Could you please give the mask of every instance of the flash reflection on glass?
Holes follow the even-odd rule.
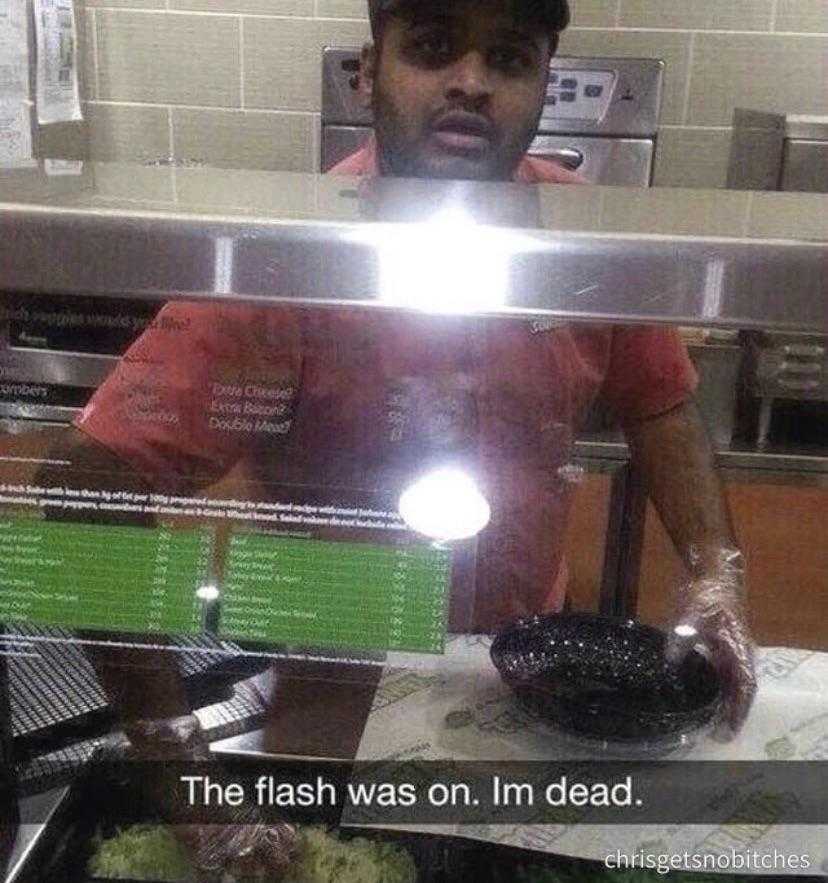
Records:
[[[697,636],[697,630],[692,626],[685,624],[681,624],[674,627],[674,632],[678,637],[685,638],[691,638]]]
[[[357,234],[357,238],[376,245],[379,263],[379,300],[385,304],[439,313],[464,313],[493,310],[503,307],[508,299],[510,261],[518,253],[534,250],[538,245],[531,237],[512,230],[477,224],[461,207],[451,207],[435,213],[426,223],[400,225],[388,224],[379,229]]]
[[[470,476],[461,470],[453,468],[446,468],[433,471],[420,478],[404,491],[399,500],[399,512],[406,524],[417,532],[439,541],[461,540],[476,535],[488,524],[491,516],[490,506]]]
[[[199,588],[196,592],[196,596],[203,601],[214,601],[218,599],[220,593],[217,587],[213,585],[207,585]]]

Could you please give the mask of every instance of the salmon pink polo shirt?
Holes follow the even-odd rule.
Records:
[[[268,307],[170,302],[124,356],[75,422],[80,430],[110,450],[154,487],[172,494],[215,483],[239,465],[268,482],[293,487],[385,492],[425,466],[460,460],[472,471],[491,507],[491,520],[478,536],[472,564],[465,564],[464,585],[473,584],[472,629],[492,630],[519,616],[561,608],[567,579],[562,546],[574,487],[568,469],[576,436],[599,394],[625,424],[661,414],[687,401],[698,381],[685,347],[674,328],[529,321],[524,317],[473,318],[354,308],[317,309],[280,304]],[[514,176],[521,183],[582,183],[581,177],[550,162],[526,156]],[[332,173],[365,176],[379,173],[374,140],[333,169]],[[244,403],[264,417],[257,420],[238,419],[240,388],[250,394]]]

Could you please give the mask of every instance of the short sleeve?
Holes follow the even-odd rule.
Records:
[[[663,326],[620,326],[613,329],[610,357],[602,392],[604,398],[623,425],[666,412],[690,399],[698,386],[698,376],[684,343],[675,328]]]
[[[132,345],[77,419],[76,427],[101,444],[126,463],[151,486],[174,490],[213,483],[230,470],[244,452],[277,442],[289,431],[301,372],[300,333],[295,315],[288,309],[173,302],[165,306],[142,336]]]

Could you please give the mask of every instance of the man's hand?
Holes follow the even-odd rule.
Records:
[[[705,644],[722,681],[724,704],[719,737],[733,737],[743,725],[751,706],[756,689],[753,660],[754,652],[747,619],[743,559],[736,543],[725,496],[715,468],[707,435],[695,403],[688,402],[664,414],[628,425],[626,429],[632,452],[650,496],[686,567],[689,579],[680,591],[677,600],[678,613],[671,650],[674,657],[699,642]]]
[[[675,663],[696,644],[701,644],[709,650],[712,662],[720,678],[724,701],[715,736],[723,741],[732,739],[742,727],[750,710],[756,691],[756,681],[754,665],[754,646],[751,636],[746,613],[742,558],[739,552],[723,553],[724,562],[714,575],[694,578],[680,589],[676,622],[668,648],[668,655]]]
[[[221,880],[227,874],[250,880],[279,879],[290,865],[296,850],[296,832],[293,826],[286,823],[267,824],[263,822],[256,808],[215,807],[210,825],[201,823],[194,818],[193,810],[170,785],[163,771],[165,762],[196,762],[209,764],[209,776],[215,781],[221,781],[223,771],[211,754],[198,718],[192,714],[176,718],[133,721],[124,729],[131,743],[129,755],[133,760],[157,762],[161,776],[157,781],[144,783],[154,795],[156,805],[172,826],[175,835],[188,851],[201,883]]]
[[[236,823],[201,825],[177,825],[173,827],[174,834],[190,853],[200,881],[223,880],[228,875],[234,878],[249,880],[278,880],[288,869],[295,854],[296,844],[296,829],[287,823],[275,824],[264,824],[253,819],[251,814],[251,818]]]

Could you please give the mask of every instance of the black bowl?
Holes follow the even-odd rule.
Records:
[[[634,621],[592,614],[555,614],[522,620],[497,635],[491,647],[491,659],[505,682],[513,689],[521,701],[535,713],[564,730],[586,737],[623,742],[657,741],[692,732],[710,723],[720,704],[720,684],[712,664],[695,649],[678,665],[670,665],[665,658],[666,635],[657,629]]]

